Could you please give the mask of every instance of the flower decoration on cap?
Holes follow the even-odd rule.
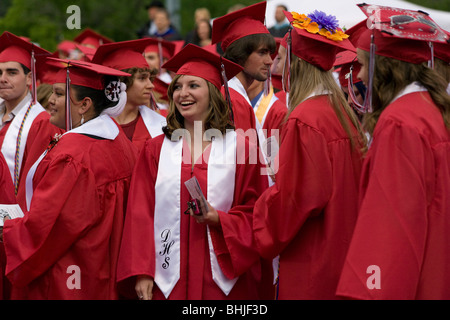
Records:
[[[303,29],[313,34],[318,34],[327,38],[328,39],[339,42],[350,37],[338,27],[338,21],[335,16],[325,14],[324,12],[315,10],[314,12],[308,15],[302,14],[295,12],[291,12],[293,19],[292,26],[296,28]]]

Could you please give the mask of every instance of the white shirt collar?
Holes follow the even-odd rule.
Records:
[[[7,121],[10,121],[17,115],[24,106],[28,105],[31,100],[31,94],[28,92],[27,94],[19,103],[9,114],[9,118],[8,120],[4,122],[3,122],[2,118],[6,111],[6,101],[2,100],[0,104],[0,115],[1,113],[2,117],[0,120],[0,128],[4,126]]]

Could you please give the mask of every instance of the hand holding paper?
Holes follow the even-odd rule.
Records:
[[[211,226],[215,226],[220,225],[219,215],[215,209],[209,204],[204,195],[202,191],[197,179],[194,175],[194,177],[186,181],[185,184],[191,196],[191,198],[197,200],[199,213],[195,214],[191,206],[188,209],[193,217],[195,218],[198,223],[205,223]]]
[[[11,219],[20,218],[24,216],[23,212],[18,204],[8,205],[0,204],[0,227],[3,227],[5,217]]]

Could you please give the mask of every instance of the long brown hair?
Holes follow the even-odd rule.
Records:
[[[225,134],[227,129],[235,129],[230,119],[230,111],[228,105],[223,96],[217,87],[208,81],[205,80],[209,89],[210,106],[205,123],[205,131],[212,128],[217,129],[223,134]],[[184,128],[184,119],[177,109],[173,100],[174,87],[178,80],[183,75],[176,75],[173,79],[168,89],[169,105],[168,115],[166,116],[167,125],[162,128],[165,135],[169,138],[171,138],[173,132],[177,129]]]
[[[371,135],[382,112],[403,89],[409,84],[416,81],[422,84],[428,91],[432,99],[442,114],[446,127],[450,129],[450,97],[446,91],[448,83],[434,70],[429,68],[426,63],[416,64],[410,63],[387,57],[375,55],[375,69],[373,82],[372,101],[373,112],[365,114],[363,118],[363,126]],[[363,50],[363,57],[367,66],[369,59],[369,53]]]
[[[367,143],[367,138],[363,131],[356,115],[349,105],[342,91],[338,86],[333,76],[331,71],[324,71],[309,63],[295,56],[294,56],[291,63],[290,76],[291,80],[289,98],[289,109],[286,117],[286,121],[292,111],[303,101],[318,88],[324,89],[329,92],[328,97],[331,105],[340,123],[350,139],[352,147],[356,145],[363,145],[363,151],[365,151]],[[359,143],[355,145],[354,136],[351,129],[352,126],[356,128],[358,135]]]

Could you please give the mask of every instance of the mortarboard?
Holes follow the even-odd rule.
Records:
[[[111,43],[113,42],[113,40],[94,31],[92,29],[86,28],[79,35],[75,37],[73,41],[77,42],[83,45],[90,46],[96,48],[104,44]]]
[[[357,44],[358,47],[366,51],[370,51],[370,45],[372,38],[376,48],[375,54],[384,56],[411,63],[422,63],[432,59],[429,43],[434,42],[441,42],[445,43],[449,38],[445,31],[438,26],[425,12],[377,5],[359,4],[358,6],[368,18],[365,26],[361,23],[354,27],[362,29],[359,33]]]
[[[338,26],[338,22],[334,16],[318,11],[313,12],[308,15],[284,11],[285,15],[293,27],[291,31],[291,49],[293,54],[302,59],[325,71],[330,70],[333,66],[338,52],[348,50],[355,51],[354,47],[348,39],[348,35],[343,32]]]
[[[450,44],[448,43],[447,43],[438,42],[434,43],[434,56],[450,64]],[[450,38],[450,33],[446,31],[447,34]]]
[[[222,75],[222,67],[225,71],[226,78],[230,79],[243,70],[241,66],[224,58],[219,55],[192,44],[188,44],[178,53],[171,59],[164,64],[163,68],[174,72],[180,75],[191,75],[200,77],[214,84],[219,90],[224,82]]]
[[[54,72],[52,83],[66,83],[66,130],[68,131],[72,129],[72,124],[70,108],[70,85],[75,85],[87,87],[99,90],[104,90],[106,98],[112,101],[120,101],[121,91],[120,84],[115,81],[109,83],[105,83],[105,76],[130,76],[130,74],[111,68],[105,66],[92,63],[85,61],[74,61],[67,59],[51,58],[47,58],[47,62],[51,67],[49,72]],[[56,71],[55,67],[60,69]]]
[[[150,52],[155,52],[159,54],[161,59],[162,62],[163,58],[167,59],[170,59],[175,54],[176,46],[172,41],[169,41],[157,38],[145,38],[148,39],[148,44],[145,48],[144,51],[145,53]]]
[[[433,56],[430,44],[433,42],[444,42],[448,41],[448,36],[425,12],[377,5],[364,4],[358,4],[358,6],[368,18],[348,30],[356,47],[369,52],[369,60],[368,71],[369,77],[364,105],[357,104],[351,84],[353,76],[351,71],[348,79],[349,83],[349,92],[354,104],[358,111],[363,112],[371,112],[373,78],[375,70],[375,55],[383,56],[415,64],[431,61],[431,67],[433,64]]]
[[[101,90],[105,89],[104,76],[130,76],[130,74],[106,66],[84,61],[64,59],[49,57],[46,62],[52,67],[52,70],[56,71],[52,83],[66,83],[66,77],[67,69],[69,69],[70,83],[73,85],[77,85],[92,88],[97,90]]]
[[[40,47],[29,41],[27,41],[7,31],[5,31],[0,37],[0,62],[6,62],[11,61],[18,62],[22,64],[31,70],[32,68],[32,53],[34,54],[34,58],[36,59],[38,63],[45,60],[45,57],[52,55],[50,52]]]
[[[37,96],[36,91],[37,86],[36,85],[37,73],[45,62],[45,58],[51,55],[51,53],[29,41],[15,35],[7,31],[5,31],[0,37],[0,62],[7,62],[12,61],[20,63],[30,69],[32,73],[32,104],[36,103]]]
[[[267,2],[263,1],[258,3],[230,13],[218,18],[214,19],[212,31],[212,44],[220,42],[222,50],[225,51],[228,46],[235,41],[246,36],[254,34],[270,34],[267,28],[264,24],[266,11],[266,6]]]
[[[132,40],[105,44],[99,47],[95,53],[94,57],[92,58],[92,62],[113,68],[119,70],[129,69],[134,67],[143,68],[148,68],[148,64],[143,54],[144,50],[151,40],[150,38],[143,38],[145,39]]]

